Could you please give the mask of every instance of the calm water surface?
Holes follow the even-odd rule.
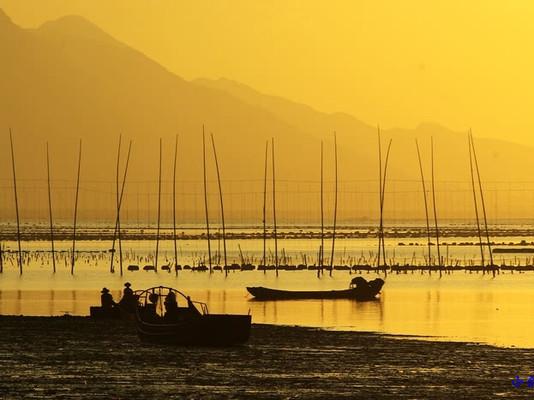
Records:
[[[109,255],[105,253],[92,253],[80,256],[74,276],[70,274],[70,265],[61,256],[56,275],[51,272],[51,263],[48,255],[33,255],[21,276],[13,262],[14,254],[7,255],[4,271],[0,276],[0,314],[49,315],[87,315],[89,306],[99,303],[100,289],[105,286],[111,289],[114,298],[118,299],[124,282],[129,281],[136,290],[158,285],[172,286],[186,292],[194,299],[206,302],[213,313],[252,313],[254,323],[264,323],[311,326],[346,330],[373,331],[390,334],[415,335],[450,340],[474,341],[506,346],[534,347],[534,335],[530,329],[534,320],[534,273],[501,273],[494,278],[490,275],[462,272],[442,275],[424,273],[388,274],[381,298],[372,302],[358,302],[347,300],[319,300],[264,302],[254,301],[245,290],[246,286],[267,286],[275,288],[325,290],[346,288],[353,275],[346,271],[334,271],[333,276],[317,277],[315,271],[280,271],[278,278],[274,272],[249,271],[224,273],[182,271],[177,274],[165,272],[127,271],[126,264],[135,262],[141,266],[149,262],[154,243],[142,241],[124,242],[126,257],[124,275],[109,273]],[[371,252],[375,244],[373,240],[351,240],[339,240],[337,258],[355,259]],[[316,243],[310,240],[290,240],[281,244],[296,264],[305,253],[311,259]],[[397,240],[392,240],[388,248],[388,257],[397,257],[398,262],[415,257],[419,261],[426,250],[424,246],[395,246]],[[193,264],[206,247],[204,242],[198,240],[180,242],[180,254],[184,261]],[[261,241],[249,240],[240,242],[244,256],[258,261],[261,257]],[[449,256],[460,259],[477,256],[478,248],[471,246],[451,246]],[[79,250],[104,251],[110,247],[108,242],[79,242]],[[160,266],[172,257],[172,243],[163,241]],[[30,250],[48,250],[48,242],[23,242],[23,248]],[[229,242],[230,259],[236,262],[239,256],[236,243]],[[70,242],[58,242],[58,249],[68,249]],[[378,275],[363,273],[365,279],[373,279]],[[14,243],[7,243],[8,250],[14,248]]]

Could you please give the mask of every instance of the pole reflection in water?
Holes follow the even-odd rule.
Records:
[[[48,311],[49,315],[54,315],[54,307],[55,291],[50,289],[48,303],[49,306]]]

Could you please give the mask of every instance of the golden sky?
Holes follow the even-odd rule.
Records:
[[[0,0],[0,7],[18,24],[24,27],[35,27],[46,21],[70,14],[84,16],[118,39],[141,51],[185,79],[224,77],[242,82],[266,93],[279,95],[307,104],[324,111],[345,111],[371,124],[379,123],[385,127],[413,127],[422,122],[436,122],[458,130],[471,126],[477,135],[504,138],[534,145],[534,118],[532,114],[534,91],[534,2],[528,0],[504,1],[489,0],[449,1],[406,0],[402,1],[245,1],[103,0]]]

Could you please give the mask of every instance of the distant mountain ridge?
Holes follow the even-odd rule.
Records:
[[[179,135],[179,176],[184,180],[201,182],[202,128],[204,124],[207,135],[214,133],[224,181],[259,181],[263,179],[265,142],[274,136],[276,144],[277,177],[281,180],[315,181],[319,180],[319,149],[321,140],[325,141],[325,179],[332,180],[333,160],[333,131],[338,134],[340,180],[377,180],[377,128],[344,113],[328,114],[280,97],[264,95],[245,85],[223,79],[214,81],[199,79],[189,82],[174,74],[140,52],[116,40],[83,17],[71,16],[48,22],[33,30],[18,28],[0,9],[0,93],[0,162],[0,180],[10,182],[9,128],[13,128],[20,179],[45,179],[45,141],[50,143],[54,179],[72,180],[79,138],[83,139],[84,151],[82,177],[84,181],[113,181],[118,134],[122,132],[124,140],[133,139],[134,143],[129,176],[135,181],[154,181],[157,176],[160,136],[164,141],[164,179],[169,179],[175,135]],[[468,180],[467,140],[465,135],[431,124],[423,124],[413,130],[383,130],[384,147],[389,138],[393,138],[389,179],[417,181],[419,177],[414,140],[420,138],[427,169],[428,165],[428,136],[433,135],[436,146],[436,178],[449,181]],[[502,141],[477,139],[480,164],[486,180],[528,180],[533,167],[532,148]]]

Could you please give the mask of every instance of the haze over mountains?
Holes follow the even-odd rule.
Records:
[[[0,177],[3,183],[0,198],[3,219],[12,217],[10,183],[9,127],[14,134],[18,176],[21,180],[23,207],[40,209],[31,215],[40,216],[44,211],[42,193],[32,195],[31,186],[43,187],[46,176],[45,142],[50,142],[53,178],[65,197],[74,180],[78,141],[83,139],[82,185],[88,191],[104,190],[100,203],[113,198],[118,134],[122,133],[124,140],[133,139],[133,150],[128,179],[134,182],[151,181],[142,190],[151,191],[157,178],[160,136],[164,142],[164,180],[171,179],[175,135],[179,134],[178,180],[191,182],[181,186],[182,196],[192,191],[199,195],[202,176],[202,126],[215,137],[225,191],[234,197],[233,209],[254,208],[245,218],[252,218],[262,211],[257,207],[263,185],[265,142],[274,136],[276,143],[277,176],[282,191],[302,191],[304,186],[286,181],[312,182],[307,189],[315,200],[305,206],[312,212],[316,205],[315,193],[319,176],[319,152],[321,139],[325,141],[325,180],[333,180],[333,131],[337,132],[341,189],[349,192],[374,190],[378,173],[376,128],[346,114],[327,114],[282,98],[267,96],[241,84],[223,79],[214,81],[200,79],[189,82],[173,74],[141,53],[117,41],[82,17],[70,16],[46,23],[34,31],[18,28],[0,9],[0,131]],[[419,177],[414,140],[419,138],[429,175],[429,136],[433,136],[435,144],[436,176],[437,181],[470,181],[466,135],[431,124],[423,124],[413,130],[391,130],[383,132],[384,148],[389,137],[393,139],[388,175],[393,182],[409,181],[410,190],[416,191]],[[502,141],[477,139],[478,156],[484,179],[491,181],[529,181],[533,165],[531,148]],[[354,218],[372,215],[373,193],[360,205],[351,204]],[[253,192],[252,201],[235,200],[240,192]],[[419,199],[415,204],[406,197],[406,209],[411,212],[422,204]],[[215,179],[210,146],[210,180]],[[197,217],[200,207],[190,205],[189,210]],[[86,209],[113,206],[101,204],[90,206],[87,201]],[[343,198],[346,205],[357,200],[354,196]],[[364,184],[350,186],[349,181],[370,181]],[[446,210],[446,214],[453,217],[455,210]],[[70,199],[59,203],[67,207]],[[348,209],[344,217],[352,218]]]

